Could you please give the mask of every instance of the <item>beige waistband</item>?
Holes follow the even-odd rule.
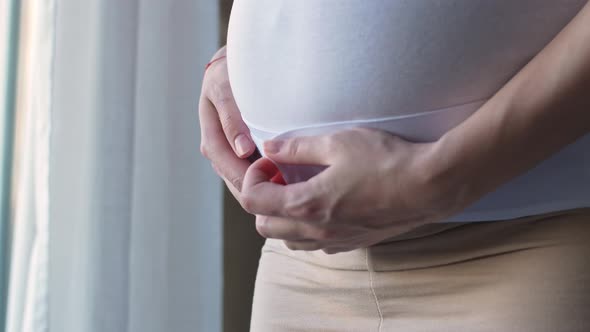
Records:
[[[488,256],[555,245],[568,245],[582,241],[590,241],[590,207],[565,211],[555,212],[503,221],[468,223],[445,223],[426,225],[403,235],[366,249],[358,249],[350,252],[328,255],[321,251],[308,252],[288,250],[281,240],[267,240],[262,251],[270,251],[330,269],[390,271],[414,269],[444,265]]]

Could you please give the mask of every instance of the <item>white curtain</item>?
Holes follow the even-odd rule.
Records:
[[[17,112],[15,136],[15,151],[13,189],[12,235],[6,331],[48,331],[48,193],[48,165],[50,118],[51,82],[51,63],[53,51],[54,0],[22,2],[21,7],[19,49],[16,108]]]
[[[11,271],[11,331],[101,332],[144,332],[221,331],[222,322],[222,186],[207,162],[199,156],[199,138],[197,108],[203,65],[217,48],[218,18],[217,0],[84,0],[25,1],[24,6],[36,3],[47,22],[42,20],[43,52],[50,52],[49,62],[39,61],[46,53],[37,54],[39,59],[30,59],[36,80],[48,77],[49,86],[36,85],[30,88],[35,94],[50,91],[33,108],[23,127],[29,142],[18,142],[18,153],[24,153],[18,199],[23,207],[20,220],[26,220],[14,248],[21,246],[13,260],[27,263],[25,267]]]
[[[14,139],[13,117],[14,113],[14,89],[16,53],[15,38],[16,33],[15,29],[17,18],[13,15],[16,10],[15,1],[5,0],[0,2],[0,329],[4,329],[6,324],[7,292],[9,260],[10,231],[11,207],[12,195],[10,187],[12,183],[12,150]]]

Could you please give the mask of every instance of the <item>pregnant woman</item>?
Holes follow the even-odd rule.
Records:
[[[199,107],[202,137],[201,150],[245,209],[256,216],[256,230],[268,240],[263,248],[256,282],[251,331],[590,331],[590,120],[590,4],[585,0],[528,0],[516,1],[460,0],[435,1],[427,0],[235,0],[230,22],[227,49],[220,50],[207,67]]]

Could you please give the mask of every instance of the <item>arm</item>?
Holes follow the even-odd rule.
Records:
[[[463,206],[534,166],[560,149],[590,131],[590,2],[569,25],[537,56],[484,106],[466,121],[446,134],[436,145],[431,172],[434,181],[450,191],[450,186],[461,185],[460,195],[456,195],[453,204]]]

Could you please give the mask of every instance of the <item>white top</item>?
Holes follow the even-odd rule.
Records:
[[[257,144],[278,135],[310,135],[356,126],[366,126],[380,128],[414,141],[428,141],[435,140],[472,114],[551,40],[585,4],[587,0],[530,0],[508,1],[476,0],[336,0],[235,0],[230,22],[228,41],[228,68],[233,92],[244,119],[250,128]],[[590,170],[590,136],[582,139],[543,165],[541,174],[528,174],[493,193],[460,215],[453,217],[452,221],[494,220],[581,206],[590,206]],[[319,172],[319,168],[279,165],[289,183],[304,180]],[[564,185],[571,180],[578,188],[570,189]],[[557,180],[548,184],[547,175]],[[563,187],[566,193],[556,191]]]

